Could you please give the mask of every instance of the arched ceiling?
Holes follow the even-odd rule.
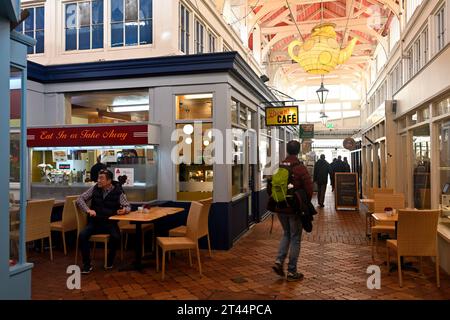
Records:
[[[357,37],[358,41],[351,58],[343,65],[339,66],[328,76],[332,78],[339,77],[350,82],[361,81],[362,75],[378,44],[386,51],[388,44],[387,37],[392,17],[401,15],[402,10],[398,0],[246,0],[229,0],[236,5],[246,3],[246,11],[251,13],[246,20],[249,48],[260,45],[260,61],[267,67],[272,69],[271,75],[272,79],[277,72],[283,72],[292,82],[320,82],[320,78],[305,73],[298,64],[292,61],[287,52],[288,44],[295,39],[309,38],[312,27],[322,22],[331,22],[336,24],[337,41],[343,49],[353,37]]]

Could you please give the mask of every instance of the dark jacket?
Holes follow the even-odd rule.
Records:
[[[96,216],[94,221],[103,220],[107,220],[111,216],[116,215],[118,210],[120,209],[120,197],[123,192],[121,185],[117,182],[113,181],[114,188],[109,192],[105,198],[103,198],[103,190],[96,185],[94,188],[91,201],[91,209],[96,212]]]
[[[317,214],[317,212],[311,202],[306,193],[304,189],[300,189],[295,192],[295,203],[294,201],[295,210],[300,217],[302,224],[302,228],[307,232],[312,232],[312,226],[313,216]]]
[[[286,164],[292,167],[293,180],[292,183],[294,187],[294,190],[303,189],[305,190],[310,200],[313,194],[313,183],[310,175],[307,169],[299,160],[296,156],[291,155],[286,158],[280,165],[284,165]]]
[[[314,177],[313,181],[317,183],[319,185],[323,185],[327,184],[329,174],[331,175],[330,167],[329,163],[325,160],[321,159],[319,159],[316,163],[314,167]]]

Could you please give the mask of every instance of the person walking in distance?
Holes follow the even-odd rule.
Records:
[[[322,154],[319,159],[316,163],[314,167],[314,174],[313,181],[317,184],[318,190],[318,196],[317,194],[318,203],[320,207],[324,207],[324,202],[326,190],[328,180],[328,176],[329,174],[331,178],[330,164],[325,160],[325,156],[326,155]]]
[[[287,270],[287,281],[298,281],[303,279],[303,274],[297,271],[297,265],[300,252],[302,229],[302,224],[300,216],[291,208],[287,211],[276,213],[281,224],[283,231],[283,235],[279,245],[278,253],[273,268],[274,272],[280,276],[284,277],[285,273],[283,269],[284,262],[289,252],[289,258]],[[306,167],[299,161],[298,156],[300,149],[300,142],[292,140],[287,143],[287,157],[284,161],[280,163],[280,167],[289,168],[290,176],[289,181],[293,186],[293,190],[305,189],[309,202],[311,200],[313,192],[313,183]]]
[[[347,157],[344,157],[343,160],[344,164],[344,168],[345,172],[351,172],[350,163],[349,165]]]
[[[105,170],[107,169],[106,165],[101,162],[101,156],[100,154],[97,158],[97,163],[91,167],[90,173],[90,177],[91,181],[96,182],[97,182],[98,178],[98,175],[101,170]]]

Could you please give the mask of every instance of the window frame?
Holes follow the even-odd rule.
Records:
[[[446,43],[446,16],[445,18],[446,11],[445,2],[436,12],[434,16],[435,17],[436,33],[435,35],[436,39],[436,53],[440,52],[445,47]]]
[[[206,27],[198,17],[194,17],[194,54],[200,54],[205,53],[205,47]],[[199,36],[200,38],[201,41],[199,41]],[[198,50],[201,49],[201,51]]]
[[[192,13],[188,8],[186,5],[181,2],[180,1],[179,8],[179,34],[178,32],[179,40],[178,38],[179,46],[179,50],[184,53],[186,54],[190,54],[191,45],[190,44],[191,34],[190,25]],[[181,20],[182,10],[184,13],[184,24],[182,24],[182,18]],[[181,41],[183,37],[183,31],[184,33],[184,49],[181,42]],[[188,17],[187,21],[186,22],[186,17]]]
[[[85,52],[94,51],[103,51],[105,48],[105,1],[109,0],[102,0],[103,11],[102,12],[102,23],[94,25],[92,19],[93,14],[92,7],[94,0],[84,0],[82,1],[68,1],[63,3],[63,30],[62,36],[63,40],[62,47],[64,53]],[[90,45],[88,49],[79,49],[79,31],[81,27],[79,20],[79,3],[89,2],[90,6],[90,21],[89,26],[90,30],[89,33],[89,37]],[[75,28],[76,32],[76,49],[67,49],[66,29],[73,29],[66,26],[67,16],[67,6],[72,4],[76,4],[76,24]],[[97,48],[92,48],[93,42],[93,26],[102,26],[102,31],[103,35],[101,43],[101,47]]]
[[[32,6],[23,7],[21,11],[26,10],[33,10],[33,37],[37,42],[36,35],[37,31],[42,31],[43,33],[43,51],[41,52],[36,52],[37,44],[33,47],[29,47],[34,52],[30,53],[27,52],[27,55],[41,55],[45,54],[45,3],[39,3]],[[43,29],[37,29],[36,26],[36,9],[38,8],[42,8],[44,12],[43,19],[44,17],[43,25]],[[25,35],[26,34],[25,25],[25,21],[24,21],[16,27],[16,31]]]
[[[209,53],[213,53],[217,52],[217,39],[218,39],[216,35],[210,30],[208,30],[207,33],[207,39],[208,51]],[[212,43],[212,47],[211,45]],[[212,40],[214,41],[211,41]]]
[[[108,48],[112,50],[121,50],[130,48],[143,47],[153,47],[154,41],[154,18],[154,0],[147,0],[151,2],[151,16],[149,19],[145,19],[141,20],[139,14],[140,10],[140,0],[137,0],[138,7],[137,12],[137,21],[138,25],[140,21],[150,21],[150,35],[151,41],[150,43],[142,44],[140,42],[140,29],[138,26],[137,35],[137,44],[127,45],[126,42],[126,30],[125,26],[126,20],[126,9],[125,0],[122,0],[123,8],[123,18],[121,22],[117,22],[117,21],[113,23],[111,9],[112,9],[111,0],[107,0],[108,2],[107,18],[108,24],[107,29],[108,27]],[[122,33],[123,41],[122,45],[112,46],[112,24],[118,24],[123,23]]]

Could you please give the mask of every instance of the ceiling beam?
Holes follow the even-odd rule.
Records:
[[[261,34],[276,34],[280,32],[298,32],[296,26],[293,24],[288,26],[268,27],[261,27]],[[317,20],[314,20],[303,22],[298,23],[298,26],[302,33],[309,33],[316,25],[321,23],[321,19]],[[347,20],[346,16],[341,18],[325,19],[324,18],[323,23],[332,23],[336,24],[335,30],[344,30],[347,24]],[[355,29],[358,27],[363,27],[367,26],[371,19],[365,18],[359,18],[357,19],[350,19],[348,22],[348,28]],[[382,17],[380,22],[385,23],[388,18]]]

